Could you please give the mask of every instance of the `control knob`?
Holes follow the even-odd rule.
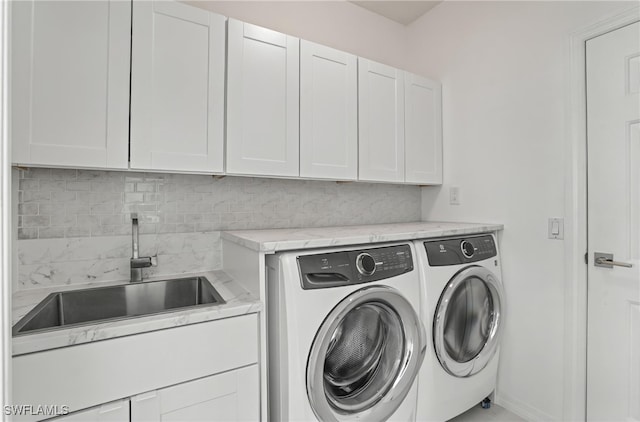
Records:
[[[465,240],[461,242],[461,248],[462,252],[465,257],[470,258],[474,256],[475,250],[474,246],[469,242]]]
[[[375,273],[376,269],[376,265],[375,261],[371,255],[367,253],[362,253],[357,256],[356,261],[356,267],[359,273],[366,276],[369,276]]]

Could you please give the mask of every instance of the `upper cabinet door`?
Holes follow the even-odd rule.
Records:
[[[278,176],[299,176],[299,42],[297,38],[235,20],[229,19],[228,31],[227,114],[226,171],[230,174],[267,175]]]
[[[131,3],[123,1],[32,1],[11,1],[11,108],[13,151],[13,162],[18,164],[106,168],[128,168],[128,136]]]
[[[214,173],[224,171],[224,109],[225,17],[197,8],[176,2],[162,1],[134,1],[133,6],[131,121],[131,168],[140,169]]]
[[[357,144],[358,138],[357,127],[357,58],[353,55],[301,39],[300,50],[300,176],[304,177],[349,180],[357,180]]]
[[[431,184],[442,184],[442,120],[441,85],[435,81],[405,72],[405,179],[406,183]]]
[[[359,180],[390,182],[404,182],[404,90],[403,71],[359,57],[359,94]]]

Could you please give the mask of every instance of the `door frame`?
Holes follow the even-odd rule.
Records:
[[[12,197],[11,148],[9,140],[9,123],[8,119],[9,91],[8,77],[9,67],[9,1],[1,0],[0,5],[0,195],[1,199],[0,212],[0,348],[0,372],[2,376],[0,387],[0,403],[3,409],[5,405],[9,405],[11,401],[11,310],[12,251],[12,222],[11,203]],[[0,421],[10,420],[10,416],[2,412],[0,417]]]
[[[564,329],[565,335],[564,348],[563,421],[586,421],[587,356],[587,276],[588,266],[583,263],[588,250],[587,227],[587,164],[586,52],[586,41],[640,20],[640,6],[635,6],[604,19],[569,35],[568,88],[567,115],[570,119],[565,138],[564,154],[567,159],[565,169],[565,245]]]

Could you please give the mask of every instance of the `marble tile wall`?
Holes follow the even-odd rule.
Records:
[[[19,170],[17,211],[18,227],[18,290],[55,285],[100,281],[126,280],[129,276],[129,258],[131,251],[131,212],[139,213],[142,254],[159,255],[158,266],[150,270],[151,275],[166,275],[219,269],[221,265],[220,230],[314,227],[419,221],[421,214],[421,196],[419,187],[387,184],[344,183],[240,177],[213,178],[212,176],[33,168]]]
[[[17,291],[61,285],[128,280],[130,276],[131,236],[112,236],[19,240]],[[157,266],[142,270],[145,278],[157,275],[177,275],[187,273],[202,272],[221,268],[221,251],[220,232],[199,233],[148,234],[140,236],[140,256],[157,256]]]
[[[348,183],[233,177],[218,179],[209,176],[34,168],[19,171],[18,214],[18,239],[33,239],[125,235],[131,233],[130,214],[137,211],[140,218],[140,232],[149,234],[207,232],[231,229],[282,228],[416,221],[420,216],[420,191],[419,187],[384,184]]]

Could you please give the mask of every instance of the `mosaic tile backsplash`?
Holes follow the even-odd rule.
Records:
[[[239,177],[214,178],[210,176],[64,169],[31,168],[18,170],[18,290],[53,285],[100,281],[124,280],[128,275],[128,258],[131,252],[131,212],[139,214],[142,253],[158,254],[158,266],[149,271],[154,275],[175,274],[219,269],[221,265],[220,230],[313,227],[419,221],[421,216],[421,195],[419,187],[387,184],[347,183]]]
[[[140,220],[140,234],[207,232],[233,229],[280,228],[364,224],[415,221],[420,220],[420,188],[415,186],[357,183],[346,183],[235,177],[214,178],[210,176],[33,168],[20,171],[18,206],[18,239],[33,239],[123,235],[131,233],[130,213],[138,212]]]

